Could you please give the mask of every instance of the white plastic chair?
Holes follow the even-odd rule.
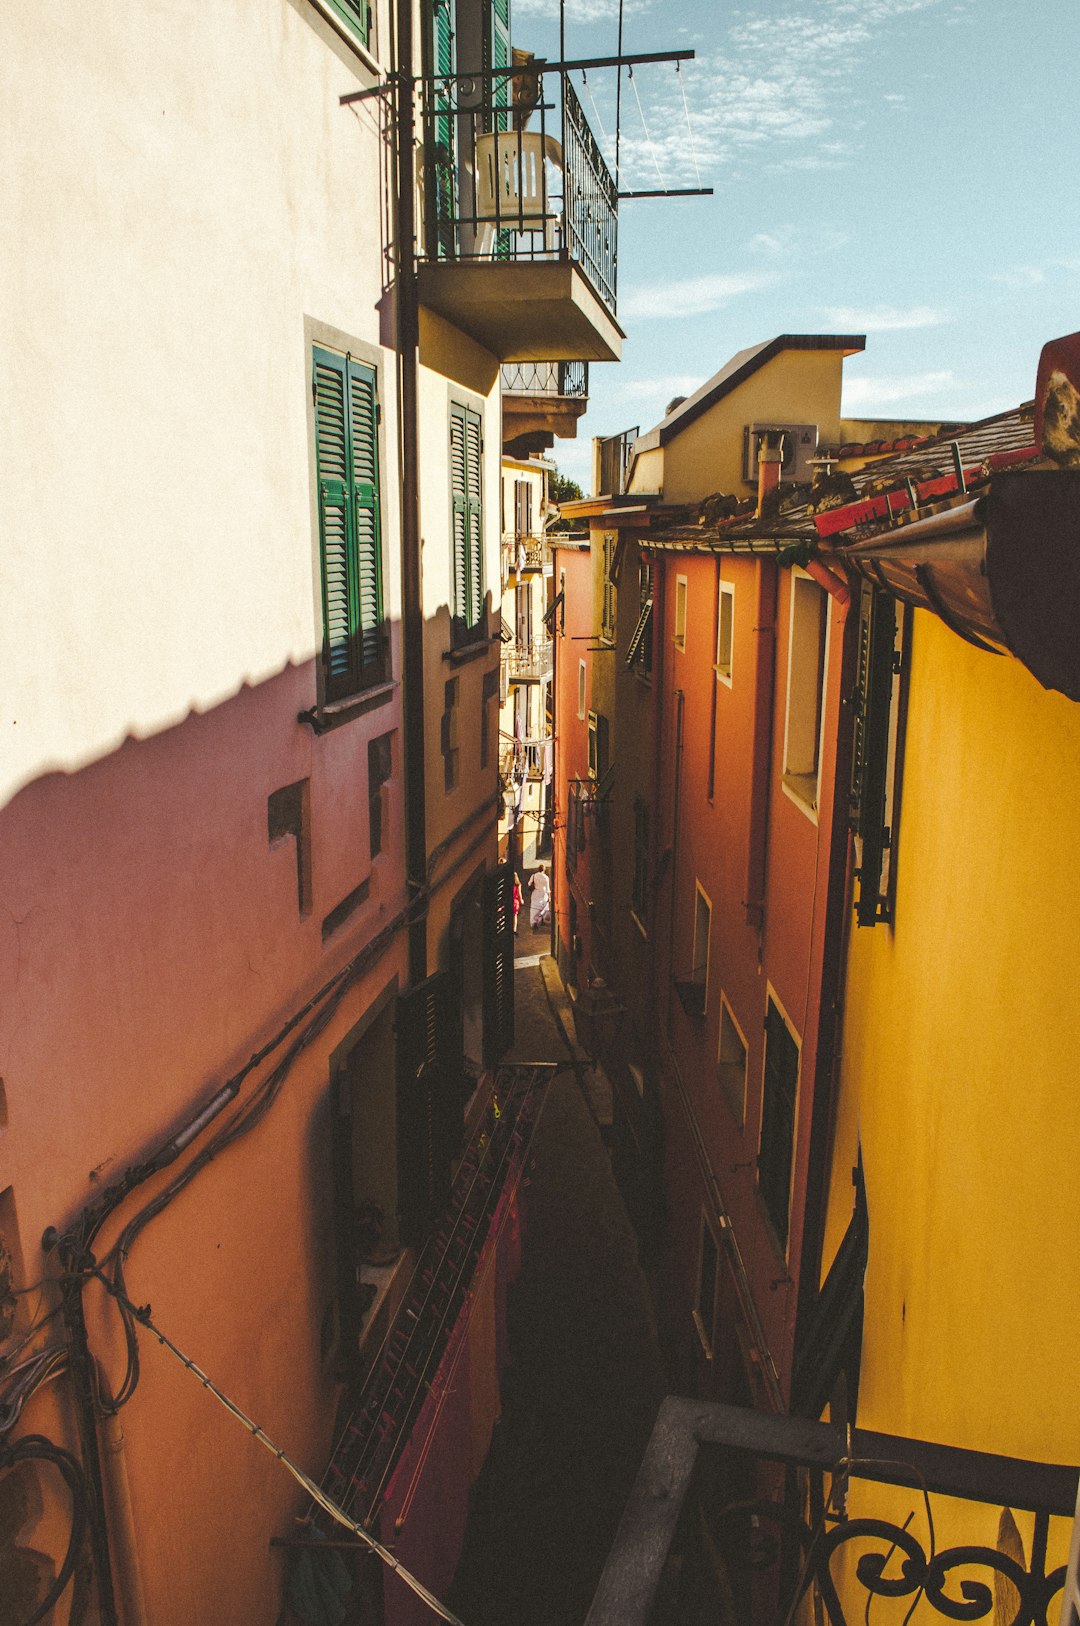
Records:
[[[558,252],[560,219],[553,207],[545,172],[547,161],[562,171],[563,155],[560,141],[541,132],[509,130],[482,134],[476,138],[476,216],[481,224],[479,248],[482,255],[492,254],[497,229],[543,234],[545,252]]]

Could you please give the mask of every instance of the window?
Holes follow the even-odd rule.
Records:
[[[289,837],[295,842],[298,906],[300,916],[310,915],[312,905],[311,827],[310,822],[310,781],[306,778],[272,792],[268,799],[268,837],[271,848]]]
[[[480,414],[462,403],[452,402],[450,412],[450,465],[452,508],[452,642],[458,646],[480,638],[483,609],[482,420]]]
[[[849,807],[851,828],[855,838],[856,920],[861,927],[892,920],[895,895],[895,860],[910,647],[910,609],[903,605],[900,626],[891,594],[864,581],[861,592],[855,685],[852,697],[853,743]]]
[[[653,607],[653,565],[643,557],[640,561],[639,588],[639,609],[638,618],[626,656],[626,665],[634,668],[643,677],[650,676],[652,661],[652,642],[651,627]]]
[[[392,733],[386,733],[370,741],[368,745],[369,848],[371,860],[375,859],[383,850],[383,839],[387,821],[389,795],[388,784],[392,770]]]
[[[648,918],[649,825],[649,808],[647,803],[639,798],[634,802],[634,865],[632,887],[632,910],[642,928],[646,929]]]
[[[716,677],[730,687],[732,680],[733,618],[734,602],[734,588],[732,583],[720,581],[719,592],[716,666]]]
[[[383,680],[385,643],[382,612],[377,383],[375,370],[347,357],[315,347],[313,354],[313,380],[323,612],[323,666],[325,699],[330,702],[347,697]]]
[[[618,537],[616,532],[603,532],[602,537],[602,563],[603,567],[601,628],[600,635],[604,641],[613,642],[615,638],[616,612],[616,590],[615,583],[617,543]]]
[[[604,715],[589,711],[588,716],[588,771],[591,778],[601,780],[606,775],[608,767],[608,719]]]
[[[490,766],[492,759],[492,743],[493,733],[497,718],[492,704],[499,692],[500,674],[498,668],[483,673],[481,701],[480,728],[480,768],[485,769]]]
[[[457,707],[460,681],[456,677],[446,682],[444,690],[444,709],[441,719],[440,742],[444,765],[444,791],[449,794],[456,788],[458,781],[459,751],[457,739]]]
[[[687,579],[683,576],[677,576],[676,581],[674,642],[676,647],[681,650],[685,650],[687,610]]]
[[[785,788],[809,809],[817,809],[819,760],[823,702],[828,601],[824,589],[802,572],[792,571],[787,703],[783,772]]]
[[[558,605],[558,630],[560,636],[565,636],[565,607],[566,573],[564,568],[559,571],[559,581],[558,592],[556,601]]]
[[[532,486],[528,479],[514,482],[515,506],[515,530],[518,538],[527,538],[532,536]]]
[[[586,684],[587,678],[586,663],[583,659],[579,661],[578,676],[578,690],[577,713],[579,720],[585,720],[586,714]]]
[[[761,1195],[781,1249],[786,1252],[789,1226],[791,1181],[793,1164],[796,1105],[799,1064],[799,1046],[777,1004],[770,995],[767,1005],[761,1127],[758,1160],[758,1182]]]
[[[675,982],[676,991],[685,1012],[692,1016],[703,1016],[706,1008],[711,926],[711,903],[698,882],[696,884],[692,960],[689,977]]]
[[[324,0],[328,7],[338,18],[348,26],[349,31],[365,45],[369,42],[371,27],[371,9],[366,0]]]
[[[718,1291],[719,1249],[712,1228],[704,1211],[701,1212],[701,1221],[695,1306],[692,1312],[692,1318],[706,1359],[712,1360],[714,1351],[715,1325]]]
[[[747,1050],[744,1038],[725,996],[721,992],[720,1021],[717,1066],[719,1079],[740,1128],[745,1124],[746,1079],[747,1071]]]

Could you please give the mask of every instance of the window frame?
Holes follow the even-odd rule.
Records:
[[[718,1027],[716,1068],[721,1087],[740,1128],[745,1129],[748,1087],[749,1051],[745,1034],[736,1016],[725,991],[721,988]],[[733,1091],[730,1073],[737,1064],[724,1057],[725,1024],[732,1029],[742,1051],[741,1074],[741,1088]]]
[[[731,688],[733,668],[735,587],[733,582],[722,578],[719,582],[716,657],[714,669],[718,681]],[[725,602],[728,607],[725,628]]]
[[[678,650],[685,651],[686,645],[687,611],[688,607],[688,591],[687,576],[678,574],[675,579],[673,644]]]
[[[311,379],[315,493],[322,639],[319,666],[321,703],[330,706],[353,699],[386,682],[388,643],[383,586],[382,455],[378,364],[361,359],[350,349],[331,348],[323,339],[311,340]],[[321,390],[320,374],[340,377],[340,455],[319,427],[337,412],[338,403]],[[370,430],[359,422],[353,385],[370,394]],[[332,604],[344,595],[345,637],[335,631]],[[330,517],[335,509],[343,510],[344,532],[335,542]],[[369,539],[361,545],[359,513],[371,513]],[[364,595],[374,598],[374,615],[364,612]],[[334,549],[342,554],[335,581]],[[358,473],[362,457],[367,458],[367,476]],[[333,461],[340,461],[340,473],[333,472]]]
[[[786,1261],[790,1244],[790,1230],[792,1199],[796,1169],[799,1102],[801,1079],[802,1041],[770,982],[767,986],[762,1057],[761,1102],[756,1164],[757,1190],[765,1212],[769,1228],[782,1258]],[[795,1052],[795,1074],[790,1099],[790,1140],[783,1143],[782,1156],[787,1161],[786,1206],[782,1224],[772,1206],[771,1195],[767,1187],[778,1184],[771,1170],[763,1182],[762,1173],[766,1156],[781,1155],[779,1139],[767,1149],[765,1143],[766,1132],[774,1121],[777,1103],[769,1099],[769,1013],[771,1005]]]
[[[578,720],[585,721],[587,713],[587,665],[585,659],[579,659],[578,674],[578,687],[577,714]]]
[[[372,32],[373,8],[363,0],[353,3],[349,0],[319,0],[320,8],[331,12],[338,23],[368,51]]]
[[[785,715],[781,784],[784,793],[816,824],[820,792],[832,620],[830,595],[802,569],[793,566],[789,593],[788,640]],[[818,627],[815,634],[807,624],[809,615],[805,607],[812,597],[818,613]],[[809,685],[803,680],[816,644],[816,679]],[[815,710],[812,727],[807,727],[806,716],[812,699]],[[805,766],[807,745],[813,743],[811,766]]]

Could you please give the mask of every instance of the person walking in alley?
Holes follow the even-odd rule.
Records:
[[[550,922],[550,884],[545,865],[540,867],[533,874],[529,884],[532,895],[530,907],[530,925],[535,929]]]

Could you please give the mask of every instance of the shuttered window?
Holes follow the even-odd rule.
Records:
[[[484,878],[483,995],[483,1044],[485,1066],[494,1066],[514,1041],[514,980],[513,875],[509,865],[504,864]]]
[[[396,1005],[398,1213],[402,1240],[409,1246],[418,1247],[450,1196],[452,1160],[461,1152],[465,1080],[459,996],[451,972],[439,972],[399,998]]]
[[[463,404],[455,402],[451,404],[450,435],[450,462],[452,509],[452,564],[453,582],[452,629],[454,643],[459,645],[474,640],[480,633],[483,608],[482,420],[480,414]]]
[[[348,357],[315,348],[313,366],[321,569],[323,598],[323,657],[326,699],[331,702],[351,695],[384,679],[384,636],[381,582],[381,540],[378,459],[378,407],[375,370]]]
[[[365,44],[369,43],[371,22],[371,9],[366,0],[325,0],[330,10],[347,25],[349,31]]]
[[[799,1049],[777,1005],[770,997],[767,1007],[761,1129],[758,1162],[759,1188],[779,1243],[786,1250],[789,1229],[791,1177],[793,1168]]]
[[[429,157],[429,251],[434,257],[455,258],[456,247],[457,188],[455,155],[456,139],[454,106],[455,88],[452,78],[455,70],[455,40],[451,0],[431,0],[430,21],[430,42],[432,69],[434,76],[433,99],[436,115],[434,122],[434,148]]]

